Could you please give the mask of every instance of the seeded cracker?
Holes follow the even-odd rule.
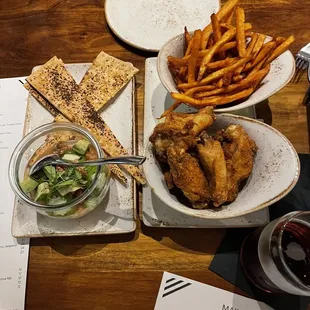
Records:
[[[34,88],[69,120],[86,128],[92,133],[102,146],[107,153],[111,156],[127,155],[127,153],[110,129],[100,117],[99,115],[91,104],[87,102],[82,91],[73,78],[65,68],[63,62],[55,56],[53,58],[32,74],[27,78],[27,82]],[[126,165],[122,165],[139,183],[144,184],[146,182],[143,176],[137,167]]]
[[[103,52],[101,52],[96,58],[79,85],[88,100],[97,111],[101,108],[123,88],[133,77],[139,70],[130,63],[122,61]]]
[[[55,119],[53,120],[56,122],[69,122],[69,120],[62,115],[58,110],[43,97],[32,87],[31,87],[29,83],[24,83],[24,86],[35,99],[44,107],[48,110]],[[112,173],[113,174],[121,181],[126,184],[127,183],[127,179],[122,170],[116,165],[108,165]],[[54,138],[54,135],[50,137],[49,136],[45,144],[45,145],[47,149],[49,145],[55,144],[57,142],[55,136]],[[36,156],[31,159],[39,158],[45,152],[45,148],[44,147],[41,152],[37,152]],[[36,160],[32,162],[34,163]]]

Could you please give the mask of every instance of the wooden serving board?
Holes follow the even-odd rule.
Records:
[[[103,202],[93,211],[81,218],[77,219],[63,220],[53,219],[39,214],[33,209],[28,207],[18,200],[15,201],[12,225],[12,233],[14,237],[28,237],[33,238],[38,237],[61,236],[95,235],[106,234],[119,234],[133,232],[136,228],[136,190],[135,181],[128,175],[128,185],[123,185],[118,180],[111,179],[110,188]],[[135,124],[135,109],[134,86],[134,78],[101,110],[101,115],[111,129],[122,144],[128,151],[129,154],[134,154],[136,141],[134,132]],[[29,95],[27,112],[25,126],[25,134],[42,125],[53,121],[53,117],[33,97]],[[65,66],[79,84],[90,65],[89,63],[69,64]],[[37,66],[32,70],[37,70]]]

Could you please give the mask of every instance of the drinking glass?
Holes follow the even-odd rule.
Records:
[[[241,249],[240,258],[242,267],[246,275],[254,285],[266,292],[284,294],[282,293],[298,295],[310,296],[310,211],[296,211],[288,214],[271,222],[264,227],[258,229],[245,238]]]

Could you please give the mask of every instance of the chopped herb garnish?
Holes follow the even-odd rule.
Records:
[[[55,206],[68,203],[82,194],[90,185],[97,171],[97,167],[83,167],[61,166],[54,166],[50,165],[37,172],[31,177],[27,176],[20,184],[23,191],[31,197],[37,202],[51,206]],[[59,150],[58,155],[62,158],[69,161],[76,162],[85,160],[86,157],[90,148],[90,143],[85,140],[80,140],[70,148],[62,142],[56,149]],[[64,213],[67,215],[68,211]]]

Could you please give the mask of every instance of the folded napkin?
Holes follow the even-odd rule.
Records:
[[[290,295],[283,295],[269,294],[262,291],[255,287],[244,275],[239,259],[239,252],[244,238],[254,229],[230,229],[223,239],[209,268],[211,271],[217,274],[236,286],[257,300],[264,302],[276,310],[280,309],[299,310],[306,310],[310,302],[310,298]],[[278,218],[287,213],[298,210],[305,211],[310,211],[310,155],[306,154],[299,154],[301,165],[301,173],[298,182],[292,191],[285,197],[270,207],[270,216],[271,220]]]

